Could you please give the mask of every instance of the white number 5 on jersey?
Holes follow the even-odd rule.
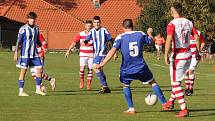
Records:
[[[138,56],[139,52],[138,45],[137,47],[137,42],[130,42],[129,44],[130,56],[134,57]]]

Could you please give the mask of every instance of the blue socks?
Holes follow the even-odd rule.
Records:
[[[23,88],[24,86],[24,80],[19,80],[18,83],[19,84],[19,88]]]
[[[38,77],[36,77],[35,82],[36,80],[36,85],[39,85],[40,86],[42,82],[42,78]]]
[[[105,74],[101,71],[97,73],[96,74],[100,81],[100,84],[103,86],[107,86],[106,78]]]
[[[166,103],[166,100],[161,89],[160,89],[159,85],[155,84],[157,85],[152,86],[152,88],[155,93],[158,97],[161,103],[162,104]]]
[[[132,94],[130,88],[131,87],[124,87],[123,90],[125,98],[127,102],[129,108],[133,108],[134,106],[133,105]]]

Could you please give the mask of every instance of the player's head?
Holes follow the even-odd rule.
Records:
[[[101,20],[99,16],[94,16],[93,19],[93,25],[95,29],[99,29],[101,26]]]
[[[29,12],[27,15],[27,20],[29,25],[34,25],[35,23],[36,17],[37,19],[37,14],[34,12]]]
[[[85,27],[86,31],[88,31],[89,32],[92,27],[93,24],[91,20],[86,20],[85,23]]]
[[[133,29],[133,23],[131,19],[126,19],[124,20],[123,21],[122,26],[124,31],[128,29],[134,30]]]
[[[178,2],[174,2],[171,8],[171,15],[174,17],[176,14],[181,15],[182,15],[182,4]]]

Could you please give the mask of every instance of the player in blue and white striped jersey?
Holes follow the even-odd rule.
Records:
[[[17,61],[17,65],[16,66],[21,69],[19,77],[19,96],[30,96],[23,91],[24,85],[24,80],[26,73],[27,69],[29,66],[33,66],[37,68],[37,76],[35,80],[36,82],[36,93],[42,95],[47,95],[41,91],[40,88],[40,87],[42,80],[41,75],[42,77],[42,69],[43,65],[38,54],[38,52],[36,46],[37,45],[41,46],[41,44],[39,40],[39,28],[36,24],[35,26],[35,21],[37,16],[36,13],[32,12],[30,12],[27,16],[27,24],[22,26],[19,31],[17,41],[16,48],[14,56],[14,60]],[[21,47],[20,56],[19,60],[18,58],[18,48]]]
[[[93,40],[94,52],[94,54],[93,65],[101,64],[100,63],[105,57],[107,53],[107,45],[106,45],[108,41],[112,40],[112,38],[110,34],[107,30],[107,29],[101,26],[101,21],[99,16],[94,16],[93,19],[93,24],[94,28],[90,30],[90,31],[87,37],[86,38],[85,42],[86,44],[89,40]],[[102,87],[100,91],[100,93],[110,93],[110,89],[109,89],[106,81],[106,77],[102,69],[94,69],[95,72],[100,81],[100,83]]]

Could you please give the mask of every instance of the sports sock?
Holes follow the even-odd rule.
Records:
[[[181,82],[172,82],[172,90],[175,94],[176,98],[178,101],[178,102],[180,105],[181,110],[182,110],[186,109],[186,105],[184,97],[183,91],[181,87]]]
[[[92,69],[88,69],[88,73],[87,78],[88,82],[86,83],[90,84],[92,80],[93,74],[92,73]]]
[[[80,67],[80,79],[83,80],[84,80],[84,67]]]
[[[190,81],[190,85],[189,86],[190,90],[193,90],[194,81],[195,79],[195,75],[194,74],[190,74],[189,76],[190,80],[188,81]]]
[[[44,80],[51,81],[52,78],[48,75],[44,73],[43,72],[42,77]]]
[[[162,90],[161,90],[159,85],[155,84],[156,85],[152,85],[152,88],[156,95],[158,96],[159,100],[161,103],[162,104],[166,103],[166,100],[164,95],[163,94]]]
[[[171,92],[171,96],[169,100],[170,103],[173,104],[176,98],[175,94],[172,90]]]
[[[19,89],[19,93],[23,93],[24,84],[24,80],[20,80],[18,81]]]
[[[131,87],[123,87],[124,96],[127,102],[128,108],[133,108],[134,106],[133,105],[132,94],[130,88]]]
[[[106,78],[105,74],[101,71],[97,72],[96,74],[100,81],[100,84],[103,86],[107,86]]]
[[[35,80],[36,82],[36,91],[40,91],[41,81],[42,83],[42,78],[38,77],[37,76]]]
[[[188,90],[190,85],[190,79],[189,78],[187,79],[186,77],[185,82],[185,86],[186,90]]]

